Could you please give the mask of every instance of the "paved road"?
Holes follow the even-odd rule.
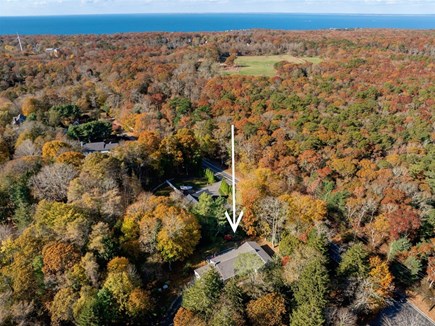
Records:
[[[212,170],[215,174],[216,176],[225,179],[231,186],[232,182],[232,175],[228,173],[226,173],[222,167],[214,163],[209,160],[205,159],[203,159],[202,164],[203,167]],[[236,180],[236,184],[239,181],[237,177],[236,176],[235,182]]]
[[[435,323],[428,318],[420,309],[410,302],[406,300],[406,297],[402,295],[398,300],[393,300],[392,304],[380,311],[376,318],[369,324],[372,326],[392,326],[390,325],[399,326],[435,326]],[[329,252],[331,259],[340,264],[341,258],[342,248],[336,244],[330,243]]]
[[[434,326],[435,323],[425,316],[423,312],[420,311],[420,309],[404,298],[398,300],[394,300],[392,304],[388,307],[384,308],[378,315],[370,324],[372,326],[388,326],[392,325],[397,326]]]
[[[179,292],[179,295],[174,300],[171,304],[169,308],[166,312],[159,324],[161,326],[173,326],[173,320],[178,310],[181,306],[182,302],[182,292]],[[190,286],[194,283],[195,279],[194,277],[191,277],[187,283],[184,285],[189,286]]]
[[[182,302],[182,297],[180,294],[173,302],[160,323],[161,326],[172,326],[173,324],[173,320],[175,316],[176,313],[180,307]]]

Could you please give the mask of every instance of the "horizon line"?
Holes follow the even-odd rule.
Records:
[[[82,13],[60,14],[49,14],[27,15],[0,15],[0,18],[14,17],[18,18],[31,17],[54,17],[77,16],[98,16],[121,15],[194,15],[217,14],[239,15],[242,14],[261,14],[265,15],[282,14],[298,14],[321,15],[346,15],[369,16],[435,16],[435,13],[383,13],[351,12],[333,12],[329,13],[321,12],[292,12],[288,11],[284,12],[239,12],[212,12],[206,11],[204,12],[142,12],[120,13]]]

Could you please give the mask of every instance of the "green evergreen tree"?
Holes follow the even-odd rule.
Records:
[[[243,316],[239,313],[231,306],[227,304],[223,304],[214,312],[212,317],[211,318],[209,325],[214,326],[236,326],[240,325],[240,321],[243,321]]]
[[[98,318],[100,325],[116,325],[120,318],[120,308],[115,299],[111,293],[107,288],[102,288],[97,294],[95,306],[95,313]]]
[[[394,260],[398,253],[401,252],[408,250],[411,246],[410,241],[406,238],[399,238],[391,243],[389,249],[387,256],[387,259],[390,261]]]
[[[213,184],[215,181],[215,176],[213,171],[209,169],[206,169],[205,171],[205,175],[207,180],[207,184]]]
[[[279,244],[279,251],[282,257],[283,256],[288,256],[292,254],[293,252],[301,242],[298,238],[290,234],[286,234],[281,240]]]
[[[194,213],[201,216],[212,216],[213,214],[213,206],[214,202],[212,196],[204,192],[199,196],[198,201],[194,208]]]
[[[409,277],[411,282],[418,280],[419,276],[419,274],[422,270],[422,265],[420,260],[414,256],[410,256],[405,260],[404,264],[409,271],[410,277]]]
[[[249,275],[251,275],[257,273],[263,265],[264,264],[262,260],[256,254],[249,252],[245,253],[243,253],[238,255],[234,262],[234,270],[236,275],[244,276]]]
[[[214,213],[215,203],[211,195],[204,192],[199,196],[198,201],[193,210],[194,214],[198,217],[198,221],[200,222],[203,236],[210,239],[216,234],[218,229],[218,225],[217,220]]]
[[[323,310],[326,306],[327,302],[327,297],[329,279],[327,270],[325,266],[325,259],[321,257],[312,258],[307,264],[301,273],[298,282],[293,285],[294,297],[298,306],[292,313],[290,326],[314,325],[322,325],[324,322]]]
[[[213,313],[214,305],[218,300],[223,287],[223,283],[218,272],[213,268],[206,273],[198,280],[191,286],[184,290],[183,295],[182,306],[187,309],[193,312],[198,313],[204,316],[209,316]]]
[[[11,200],[14,207],[14,211],[13,220],[15,224],[19,229],[23,229],[31,222],[32,212],[32,201],[29,187],[27,185],[28,180],[28,176],[24,176],[11,185]]]
[[[227,220],[225,216],[226,208],[226,199],[222,197],[220,197],[214,200],[213,213],[217,221],[218,228],[218,232],[223,233],[224,233],[227,228],[228,230],[228,224]]]
[[[218,232],[222,233],[227,228],[228,224],[225,215],[226,208],[225,207],[225,199],[221,197],[214,200],[210,195],[206,193],[202,193],[199,197],[198,203],[195,206],[193,210],[194,214],[197,216],[202,228],[203,233],[205,233],[208,238],[213,238]]]
[[[77,326],[96,326],[101,325],[101,321],[99,319],[97,312],[97,301],[95,298],[91,298],[86,301],[81,309],[76,321]]]
[[[349,248],[343,255],[338,269],[338,273],[342,275],[350,276],[363,277],[368,274],[369,267],[368,258],[369,254],[365,246],[361,243],[356,243]]]
[[[329,282],[328,271],[325,266],[323,260],[318,258],[313,258],[305,267],[302,272],[297,283],[293,286],[294,298],[299,306],[308,303],[310,303],[322,309],[325,307],[327,302],[326,295],[328,291],[328,284]]]
[[[65,123],[68,125],[81,116],[81,111],[79,107],[71,104],[66,105],[54,106],[50,108],[47,114],[48,116],[48,121],[49,125],[53,126],[57,126],[61,123]]]
[[[68,136],[74,139],[83,141],[88,142],[97,141],[101,141],[109,138],[112,132],[112,124],[107,121],[93,121],[77,125],[70,125],[67,132]]]
[[[319,326],[324,324],[325,320],[322,311],[322,309],[314,304],[307,303],[299,306],[294,310],[291,316],[290,326]]]
[[[229,303],[234,309],[240,312],[242,312],[244,308],[243,301],[243,293],[242,291],[237,284],[237,281],[234,279],[230,279],[226,284],[224,288],[224,292],[223,294],[225,301]]]
[[[219,191],[220,194],[224,196],[229,196],[232,190],[231,191],[231,186],[227,183],[225,179],[223,179],[220,186]]]
[[[316,249],[323,254],[327,253],[327,249],[328,241],[324,233],[321,233],[317,231],[317,229],[313,228],[315,229],[312,229],[308,236],[308,239],[307,244],[313,248]]]

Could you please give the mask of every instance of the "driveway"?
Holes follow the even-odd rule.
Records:
[[[402,298],[394,301],[390,306],[383,309],[378,315],[370,324],[372,326],[435,326],[435,323],[423,314],[418,308],[408,301],[403,296]]]
[[[172,326],[173,324],[173,320],[175,316],[176,313],[180,307],[182,302],[182,295],[179,295],[173,302],[160,323],[161,326]]]

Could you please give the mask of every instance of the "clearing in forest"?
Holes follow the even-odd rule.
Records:
[[[316,64],[320,63],[322,59],[318,57],[300,57],[300,58],[289,55],[271,55],[269,56],[241,56],[236,58],[234,67],[225,68],[224,74],[239,75],[262,76],[272,77],[276,75],[276,71],[274,67],[275,64],[281,61],[286,61],[294,63],[301,63],[310,62]]]

